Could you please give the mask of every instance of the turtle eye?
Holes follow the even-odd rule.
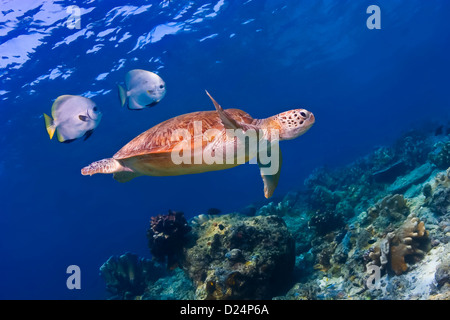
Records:
[[[306,118],[306,113],[304,112],[300,112],[300,115],[305,118]]]

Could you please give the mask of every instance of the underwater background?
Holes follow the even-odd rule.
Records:
[[[442,125],[444,135],[450,120],[449,73],[450,28],[448,22],[449,2],[444,0],[374,1],[279,1],[274,0],[152,1],[64,1],[0,0],[0,275],[0,299],[104,299],[108,297],[99,269],[110,256],[130,252],[151,259],[146,234],[151,217],[173,210],[182,211],[187,219],[219,209],[223,214],[237,212],[253,203],[257,208],[283,199],[288,192],[305,189],[305,181],[318,167],[341,168],[383,146],[391,146],[409,130],[426,128],[433,132]],[[111,156],[138,134],[171,117],[194,111],[214,110],[205,89],[225,108],[240,108],[256,118],[265,118],[290,109],[304,108],[314,113],[317,122],[305,135],[292,141],[281,142],[283,161],[280,182],[273,198],[265,200],[258,167],[248,164],[230,170],[174,177],[141,177],[124,184],[114,181],[110,175],[82,176],[79,170],[91,162]],[[88,140],[64,144],[49,140],[42,113],[49,113],[54,99],[63,94],[83,95],[95,101],[104,114],[100,125]],[[120,107],[116,84],[123,83],[126,72],[137,68],[156,72],[164,79],[167,89],[166,97],[153,109],[133,111]],[[78,265],[81,270],[81,290],[69,290],[66,286],[68,265]],[[366,22],[370,15],[365,12],[371,4],[381,8],[381,29],[368,29]],[[76,5],[81,9],[81,29],[69,29],[67,6]],[[316,232],[304,228],[304,235]]]

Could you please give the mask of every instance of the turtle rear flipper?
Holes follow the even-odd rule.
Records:
[[[122,183],[127,182],[139,176],[141,176],[142,175],[134,172],[123,171],[121,172],[117,172],[113,174],[113,178],[117,181]]]

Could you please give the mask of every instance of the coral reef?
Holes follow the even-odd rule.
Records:
[[[419,130],[413,130],[406,133],[401,137],[397,141],[394,145],[393,148],[395,156],[394,159],[404,159],[406,165],[411,169],[415,168],[426,162],[429,153],[431,149],[426,132]]]
[[[410,188],[413,185],[425,181],[429,177],[435,167],[431,163],[426,163],[413,170],[409,173],[407,175],[398,177],[387,189],[390,193],[396,193],[403,192]]]
[[[450,170],[448,162],[449,137],[445,135],[430,135],[416,130],[403,135],[392,147],[379,147],[370,154],[346,166],[339,168],[318,168],[304,181],[305,189],[289,192],[282,198],[247,206],[237,214],[221,214],[215,209],[186,221],[182,213],[171,212],[153,218],[148,232],[149,244],[154,261],[167,262],[169,271],[149,260],[126,255],[109,259],[101,271],[114,298],[125,299],[376,299],[417,299],[450,300],[449,260],[450,252]]]
[[[286,284],[293,269],[294,263],[294,242],[287,229],[286,225],[282,219],[276,216],[245,217],[240,215],[226,215],[207,220],[203,224],[194,226],[192,232],[195,236],[195,240],[184,249],[184,259],[182,267],[196,285],[196,299],[259,299],[270,298],[272,293]]]
[[[147,284],[147,288],[141,298],[143,300],[193,300],[195,297],[195,289],[192,282],[181,269],[177,268],[164,277],[159,278],[158,280],[152,283]]]
[[[438,288],[440,288],[444,286],[445,285],[450,285],[450,257],[446,256],[441,263],[437,266],[435,274],[435,280]]]
[[[370,223],[374,229],[378,232],[385,230],[390,224],[398,222],[403,220],[409,213],[409,208],[406,199],[400,194],[393,195],[389,195],[385,197],[367,210],[368,217],[365,222],[365,224]]]
[[[427,204],[430,209],[437,214],[442,215],[448,214],[450,210],[450,168],[448,168],[446,172],[441,172],[437,174],[435,180],[434,184],[434,188],[430,186],[429,196],[427,197],[429,200]]]
[[[390,164],[386,167],[373,173],[372,174],[373,181],[377,182],[378,183],[390,183],[396,180],[398,178],[397,177],[401,176],[407,171],[407,167],[404,160],[400,160],[396,162],[391,164]]]
[[[257,207],[254,205],[252,204],[245,207],[240,210],[240,213],[245,216],[253,216],[255,215],[257,211]]]
[[[305,203],[301,200],[302,193],[292,191],[287,193],[281,201],[277,203],[271,202],[257,209],[253,215],[262,215],[266,216],[271,215],[275,215],[280,217],[293,216],[297,216],[303,212],[306,208]],[[244,212],[243,215],[250,215]]]
[[[143,294],[148,284],[149,283],[156,280],[165,273],[161,267],[156,266],[152,261],[144,258],[141,258],[134,254],[130,253],[126,253],[120,256],[111,256],[100,268],[100,273],[106,283],[106,288],[112,295],[111,299],[133,299]]]
[[[314,232],[308,232],[309,228],[308,223],[309,225],[309,217],[305,214],[297,216],[284,216],[283,219],[285,222],[289,232],[294,239],[295,243],[296,256],[308,251],[311,247],[311,242],[314,237]]]
[[[379,148],[372,154],[348,166],[332,170],[318,169],[305,181],[309,196],[301,199],[308,204],[308,226],[313,227],[320,217],[316,211],[331,217],[338,212],[342,222],[341,226],[324,222],[324,232],[317,232],[309,241],[310,245],[302,243],[302,250],[296,250],[297,283],[283,296],[275,299],[448,299],[450,290],[448,283],[448,270],[442,258],[450,254],[449,187],[449,172],[436,172],[434,162],[427,162],[427,156],[436,138],[417,134],[407,134],[391,148]],[[367,265],[375,265],[381,272],[374,288],[369,288],[367,282],[370,276]],[[360,172],[360,176],[351,174]]]
[[[173,268],[176,264],[186,238],[186,235],[191,229],[186,220],[182,212],[169,211],[167,215],[159,215],[152,217],[151,216],[150,227],[147,232],[148,244],[153,257],[158,261],[167,263],[168,268]]]
[[[431,162],[435,164],[438,168],[443,169],[450,167],[450,141],[446,141],[448,142],[439,142],[434,145],[434,149],[433,151],[429,153],[429,158]]]
[[[323,211],[318,209],[312,216],[309,221],[309,226],[314,228],[319,234],[325,234],[343,226],[344,224],[343,220],[343,216],[336,211],[332,210]]]

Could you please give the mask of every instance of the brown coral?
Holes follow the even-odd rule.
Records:
[[[400,275],[408,270],[408,262],[415,262],[423,256],[428,244],[428,231],[426,231],[424,222],[419,220],[418,218],[409,216],[405,222],[394,232],[389,233],[372,248],[372,252],[368,255],[372,260],[371,264],[375,264],[383,268],[387,265],[396,275]]]
[[[398,275],[408,270],[408,267],[404,258],[409,256],[415,259],[424,255],[424,252],[418,247],[421,247],[421,241],[428,236],[424,223],[417,218],[408,219],[397,231],[390,242],[391,251],[390,249],[390,257],[391,269]]]

